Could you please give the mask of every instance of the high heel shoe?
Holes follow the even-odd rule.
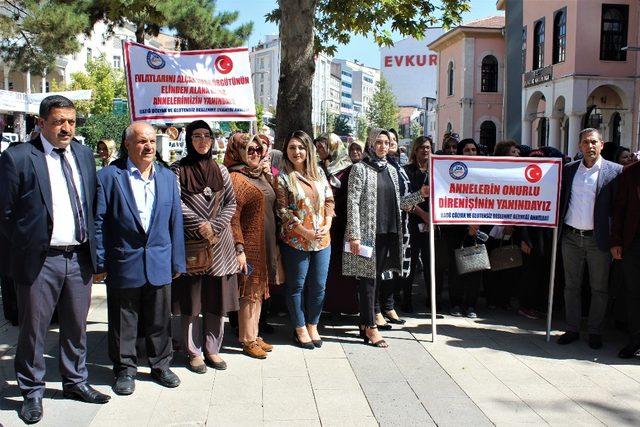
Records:
[[[386,348],[389,346],[388,345],[384,339],[381,339],[375,342],[371,341],[371,340],[366,334],[366,328],[364,331],[360,331],[364,334],[363,341],[364,339],[364,344],[369,344],[375,347],[382,348]],[[369,329],[378,329],[378,327],[369,327]]]
[[[403,319],[399,318],[394,318],[386,314],[383,315],[383,316],[386,320],[388,323],[393,324],[399,325],[403,325],[407,322]]]
[[[294,330],[293,335],[293,340],[295,344],[304,349],[309,349],[311,350],[315,348],[314,343],[311,341],[306,342],[302,342],[296,332]]]

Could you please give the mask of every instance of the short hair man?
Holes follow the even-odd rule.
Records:
[[[561,203],[561,239],[565,276],[565,310],[567,326],[566,332],[558,338],[558,344],[568,344],[578,339],[582,314],[581,290],[585,262],[588,268],[591,291],[591,302],[588,322],[589,346],[594,349],[602,348],[602,332],[608,301],[608,283],[611,258],[609,249],[610,224],[612,215],[613,199],[618,176],[622,170],[622,166],[606,160],[600,154],[604,144],[600,132],[592,128],[581,130],[579,146],[583,158],[566,165],[563,171]]]
[[[75,398],[92,403],[106,403],[110,397],[95,390],[87,384],[86,352],[86,321],[91,299],[91,285],[95,262],[93,207],[96,184],[95,164],[92,151],[74,140],[76,113],[74,105],[70,100],[61,96],[48,96],[41,102],[38,121],[41,129],[40,135],[35,139],[7,150],[0,159],[0,232],[9,245],[8,275],[16,282],[20,330],[15,360],[15,369],[18,385],[24,398],[20,415],[26,423],[37,423],[43,416],[42,399],[45,388],[44,377],[45,373],[44,346],[45,336],[55,308],[59,306],[60,340],[60,369],[63,381],[64,396]]]
[[[114,366],[115,382],[113,388],[117,394],[128,395],[134,392],[137,369],[136,342],[139,322],[143,323],[152,378],[165,387],[178,387],[180,379],[169,369],[172,356],[170,333],[170,285],[173,278],[186,271],[184,245],[184,235],[180,197],[175,174],[156,160],[156,131],[146,122],[135,122],[126,129],[121,157],[98,172],[96,220],[97,270],[106,276],[109,326],[108,330],[109,354]]]

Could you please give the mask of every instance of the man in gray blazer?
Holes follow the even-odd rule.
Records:
[[[584,157],[566,165],[563,172],[561,204],[561,241],[565,275],[565,292],[566,332],[558,338],[558,344],[568,344],[579,339],[580,326],[582,314],[581,289],[585,262],[588,268],[591,291],[591,302],[588,322],[589,346],[594,349],[602,348],[602,332],[608,299],[608,281],[611,258],[609,247],[610,228],[617,177],[622,172],[622,166],[604,159],[600,154],[604,145],[600,132],[593,128],[586,128],[579,133],[580,140],[579,147]]]

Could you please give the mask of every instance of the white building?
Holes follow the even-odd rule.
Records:
[[[380,52],[381,60],[381,72],[389,83],[399,105],[404,106],[422,107],[424,97],[436,98],[437,82],[437,53],[429,50],[426,46],[444,33],[443,28],[430,28],[425,31],[423,39],[408,38],[395,42],[393,46],[383,47]]]
[[[280,72],[281,46],[278,36],[268,35],[265,40],[252,48],[249,55],[254,89],[255,102],[262,104],[266,110],[271,108],[275,109],[277,105],[278,88]],[[316,58],[316,69],[312,84],[312,124],[316,133],[320,132],[324,119],[323,110],[325,102],[330,96],[331,72],[331,60],[326,54],[319,54]]]
[[[335,74],[340,76],[341,83],[340,114],[349,119],[349,125],[355,130],[358,116],[366,117],[366,113],[369,109],[377,84],[380,79],[380,70],[363,65],[357,61],[353,61],[341,59],[334,59],[333,64]]]

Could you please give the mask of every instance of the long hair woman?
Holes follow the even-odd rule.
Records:
[[[402,269],[402,236],[401,209],[409,209],[424,199],[421,193],[414,193],[401,197],[396,169],[389,166],[387,158],[390,142],[389,132],[383,129],[372,129],[366,143],[366,158],[361,162],[353,166],[349,177],[348,188],[347,225],[344,239],[349,243],[349,252],[343,255],[343,274],[359,278],[360,316],[360,333],[365,342],[369,342],[378,347],[388,347],[387,343],[381,336],[375,321],[376,316],[375,299],[382,273],[388,270],[399,274]]]
[[[264,161],[268,149],[258,135],[252,136],[236,132],[229,140],[223,163],[229,168],[237,204],[236,212],[231,221],[237,259],[240,266],[241,272],[238,276],[240,291],[240,307],[238,315],[239,339],[242,344],[244,353],[252,358],[264,359],[273,348],[259,336],[259,322],[263,301],[269,297],[269,283],[275,282],[277,257],[275,214],[274,210],[276,197],[269,163]]]
[[[304,131],[295,131],[285,143],[284,150],[283,167],[278,178],[277,192],[278,196],[278,214],[282,222],[281,231],[281,250],[285,273],[287,307],[294,327],[293,338],[295,343],[303,348],[312,349],[323,344],[317,329],[324,301],[326,281],[331,252],[330,239],[330,230],[334,213],[334,201],[331,189],[323,171],[318,167],[314,145],[310,137]]]
[[[216,369],[226,369],[226,364],[219,355],[224,333],[224,317],[228,312],[238,310],[237,283],[234,275],[238,272],[238,264],[235,257],[233,241],[229,226],[236,209],[236,201],[228,171],[224,166],[219,166],[212,158],[212,133],[208,124],[200,120],[189,124],[186,129],[186,156],[171,166],[178,177],[181,193],[185,240],[207,240],[212,247],[212,263],[205,271],[183,274],[172,283],[172,311],[174,315],[181,315],[183,346],[189,358],[188,368],[197,374],[206,372],[206,362]]]

